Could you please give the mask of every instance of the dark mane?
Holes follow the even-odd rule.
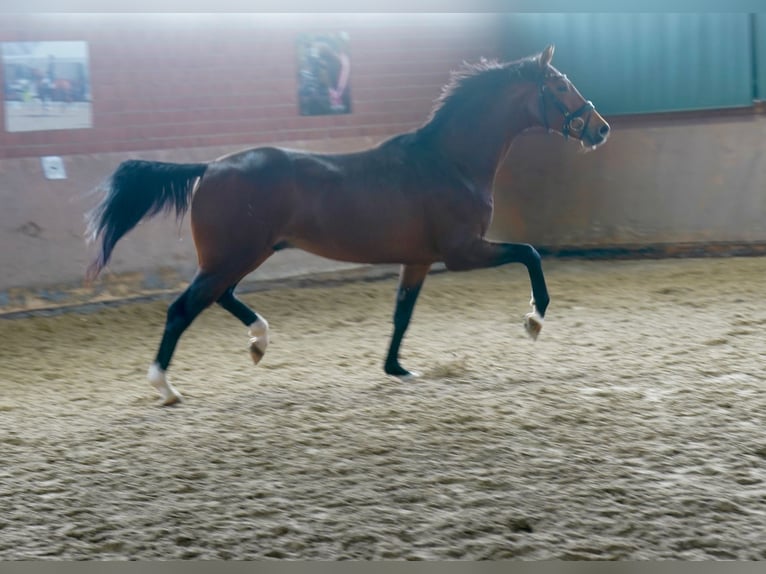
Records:
[[[450,115],[455,111],[474,99],[478,95],[492,93],[509,83],[521,80],[535,81],[539,74],[539,67],[535,58],[531,57],[511,62],[499,62],[495,60],[484,60],[474,63],[464,62],[460,68],[451,72],[449,80],[436,100],[432,111],[422,129],[438,126],[443,118]]]

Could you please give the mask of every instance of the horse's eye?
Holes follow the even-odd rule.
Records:
[[[565,84],[561,84],[563,85],[560,85],[556,88],[558,92],[567,92],[568,90],[568,86]]]

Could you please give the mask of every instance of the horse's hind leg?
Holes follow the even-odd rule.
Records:
[[[249,328],[250,342],[250,352],[254,363],[258,364],[263,357],[269,342],[269,326],[267,321],[262,317],[258,315],[251,309],[234,295],[236,284],[227,289],[217,302],[221,307],[228,311]]]
[[[149,381],[160,393],[163,405],[170,405],[182,400],[180,393],[167,381],[166,372],[179,339],[183,333],[200,313],[218,299],[229,284],[228,278],[217,274],[199,272],[187,289],[170,305],[168,309],[165,327],[155,361],[150,367],[148,375]]]
[[[384,369],[387,374],[405,379],[418,375],[405,369],[400,365],[398,357],[401,343],[409,324],[416,301],[426,276],[431,265],[404,265],[401,271],[393,320],[394,324],[394,330],[385,362]]]

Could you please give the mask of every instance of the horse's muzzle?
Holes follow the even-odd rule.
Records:
[[[583,144],[594,149],[607,141],[610,131],[610,126],[599,113],[594,110],[590,121],[586,131],[583,132],[580,139]]]

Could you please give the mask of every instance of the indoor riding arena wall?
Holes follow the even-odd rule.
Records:
[[[592,153],[585,153],[577,144],[541,133],[528,133],[515,143],[497,178],[494,238],[531,243],[548,252],[563,255],[614,256],[747,255],[766,254],[766,160],[762,149],[766,136],[766,116],[757,108],[735,112],[705,112],[686,117],[682,114],[667,114],[663,117],[607,117],[612,129],[608,143]]]

